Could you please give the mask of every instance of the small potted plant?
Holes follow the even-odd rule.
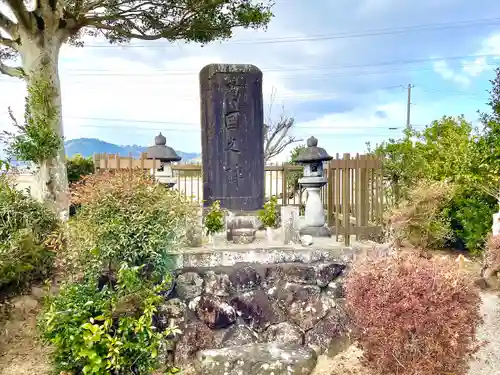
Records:
[[[213,239],[214,234],[219,233],[224,229],[224,212],[220,206],[220,201],[216,201],[212,203],[209,211],[205,217],[204,224],[205,230],[207,235],[209,239],[209,243],[214,244],[214,237]]]
[[[258,212],[258,217],[264,226],[266,230],[266,237],[268,241],[273,241],[273,230],[277,225],[278,219],[278,215],[276,207],[277,207],[277,196],[272,196],[269,201],[264,204],[264,208]]]

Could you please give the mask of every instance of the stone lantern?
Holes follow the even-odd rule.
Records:
[[[148,159],[160,160],[162,166],[158,170],[156,174],[159,182],[166,184],[170,187],[175,186],[175,180],[172,171],[171,167],[171,163],[180,161],[182,158],[178,156],[174,149],[166,145],[166,139],[161,132],[155,138],[155,145],[148,147],[147,151],[147,155]]]
[[[317,146],[319,141],[314,137],[307,139],[307,147],[296,157],[296,162],[304,165],[303,177],[298,182],[301,186],[305,188],[308,194],[305,209],[304,225],[300,230],[300,235],[310,235],[314,237],[331,237],[330,229],[325,225],[325,217],[323,204],[320,195],[320,189],[327,183],[327,179],[324,177],[323,162],[333,159],[323,148]]]

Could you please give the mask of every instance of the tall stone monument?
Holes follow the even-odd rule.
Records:
[[[264,203],[264,137],[263,114],[262,71],[252,65],[211,64],[204,67],[200,72],[201,122],[204,208],[209,206],[218,199],[222,207],[232,212],[249,212],[261,209]]]

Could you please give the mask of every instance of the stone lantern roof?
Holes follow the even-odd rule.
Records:
[[[318,163],[331,160],[333,157],[328,154],[324,148],[318,147],[318,140],[313,136],[307,140],[307,148],[301,151],[295,161],[296,163],[305,164]]]
[[[162,162],[176,162],[181,160],[182,158],[178,156],[174,149],[166,145],[166,139],[161,132],[155,138],[155,145],[148,147],[147,152],[148,159],[154,159],[159,160]]]

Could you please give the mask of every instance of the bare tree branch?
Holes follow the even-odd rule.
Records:
[[[288,146],[294,143],[300,142],[303,140],[288,135],[295,122],[294,118],[284,115],[284,109],[282,106],[282,113],[278,121],[274,122],[271,117],[273,107],[276,93],[277,92],[273,89],[271,96],[268,118],[264,131],[265,132],[264,139],[264,157],[266,162],[283,152],[286,148]]]

